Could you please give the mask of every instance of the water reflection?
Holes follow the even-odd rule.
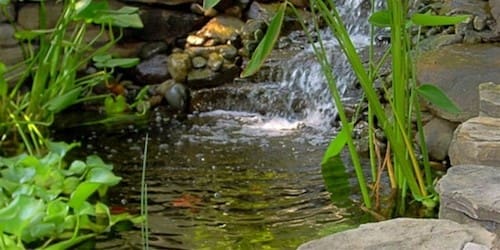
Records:
[[[74,139],[84,142],[83,148],[95,153],[114,163],[116,171],[123,179],[120,185],[111,191],[110,202],[138,213],[140,205],[140,178],[145,133],[150,135],[147,172],[149,224],[150,230],[150,246],[154,249],[293,249],[303,242],[357,225],[363,219],[348,200],[339,207],[331,203],[330,195],[325,189],[319,165],[325,146],[311,141],[307,135],[311,128],[291,127],[287,125],[280,129],[269,130],[266,124],[273,121],[264,121],[256,114],[247,114],[217,112],[194,116],[184,123],[167,122],[141,129],[131,126],[102,136],[99,132],[83,134]],[[114,235],[100,240],[97,249],[142,249],[139,229]]]

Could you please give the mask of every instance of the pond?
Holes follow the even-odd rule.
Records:
[[[356,204],[349,199],[339,203],[332,203],[321,174],[319,164],[325,148],[324,143],[317,143],[318,132],[297,123],[278,118],[267,118],[255,113],[218,110],[191,116],[185,121],[153,121],[153,126],[139,128],[132,125],[121,128],[117,131],[107,130],[106,135],[90,131],[67,131],[67,137],[82,141],[82,148],[89,153],[95,153],[114,164],[116,173],[123,178],[119,186],[111,190],[109,200],[113,207],[125,208],[129,211],[139,213],[141,172],[145,135],[149,135],[146,172],[151,249],[293,249],[303,242],[353,227],[370,219],[358,209]],[[110,236],[98,242],[98,249],[141,249],[140,229]]]
[[[194,91],[195,112],[182,119],[172,119],[160,109],[154,111],[146,124],[95,128],[79,127],[58,132],[55,137],[68,141],[82,141],[81,155],[94,153],[114,164],[116,173],[123,178],[122,182],[110,191],[109,201],[115,209],[139,213],[143,155],[146,135],[148,136],[146,179],[148,200],[149,242],[151,249],[294,249],[304,242],[354,227],[372,219],[358,208],[359,193],[355,191],[333,202],[323,180],[320,163],[328,143],[338,130],[336,115],[326,83],[303,34],[293,32],[288,35],[289,47],[285,50],[276,50],[261,71],[261,77],[248,80],[240,80],[214,89]],[[326,44],[331,48],[331,62],[338,77],[338,87],[346,102],[357,103],[360,95],[354,86],[354,77],[335,40],[325,31]],[[349,30],[361,49],[368,43],[366,26],[359,26],[360,18],[366,18],[365,1],[346,1],[341,12],[346,13]],[[98,240],[97,249],[142,249],[140,228],[109,235]],[[352,168],[348,168],[351,187],[356,188],[356,182]]]

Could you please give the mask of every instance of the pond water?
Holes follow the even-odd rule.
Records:
[[[114,164],[117,174],[124,177],[120,185],[110,191],[110,203],[137,213],[140,206],[140,187],[142,159],[146,132],[149,136],[146,175],[148,191],[148,204],[151,249],[293,249],[302,243],[338,231],[354,227],[368,219],[350,199],[333,204],[324,184],[319,164],[326,145],[317,142],[318,131],[281,119],[268,119],[255,113],[226,111],[213,111],[193,116],[181,123],[176,121],[154,122],[154,126],[139,128],[131,125],[113,132],[108,130],[105,136],[97,132],[85,131],[74,139],[82,141],[82,147],[89,153],[95,153]],[[141,235],[138,229],[106,237],[98,242],[97,249],[141,249]],[[356,200],[356,193],[350,197]]]
[[[110,191],[109,203],[114,207],[139,214],[142,165],[146,134],[149,138],[148,143],[146,178],[148,197],[149,242],[151,249],[294,249],[302,243],[331,233],[348,229],[370,220],[368,216],[359,210],[358,195],[355,191],[342,200],[332,201],[321,174],[320,161],[329,141],[336,132],[336,115],[327,86],[310,48],[304,44],[299,33],[293,33],[289,36],[296,47],[288,58],[283,51],[274,52],[277,56],[268,62],[264,77],[256,82],[242,80],[214,89],[193,93],[204,97],[196,111],[185,119],[169,119],[160,109],[153,112],[147,124],[100,128],[73,128],[57,133],[56,138],[68,141],[76,140],[83,144],[78,154],[97,154],[107,161],[114,164],[116,173],[123,178],[122,182]],[[332,66],[339,77],[338,86],[346,102],[356,102],[360,95],[354,90],[352,73],[332,38],[328,43],[331,48]],[[140,229],[136,228],[130,231],[110,235],[98,240],[97,249],[142,249]],[[367,43],[366,27],[358,25],[366,15],[362,8],[364,1],[345,0],[342,11],[350,16],[350,30],[360,48]],[[356,187],[354,174],[349,170],[351,186]]]

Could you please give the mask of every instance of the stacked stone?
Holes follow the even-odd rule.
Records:
[[[13,23],[11,22],[15,21],[16,13],[13,3],[9,3],[6,8],[6,16],[1,10],[0,13],[0,61],[7,65],[13,65],[22,61],[23,60],[23,56],[21,48],[18,43],[18,41],[14,38],[15,28]]]

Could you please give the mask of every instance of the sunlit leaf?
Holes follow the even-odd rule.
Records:
[[[97,183],[83,182],[85,183],[80,183],[80,184],[72,194],[71,194],[69,202],[69,206],[77,210],[80,210],[88,198],[98,189],[101,184]]]
[[[14,37],[19,40],[31,40],[35,39],[44,34],[52,33],[55,30],[49,29],[39,29],[37,30],[20,30],[15,32]]]
[[[104,107],[106,114],[110,115],[123,113],[124,112],[128,109],[128,105],[124,96],[120,95],[119,95],[115,97],[111,96],[107,96],[104,101]]]
[[[121,178],[113,174],[110,170],[103,168],[92,168],[87,175],[86,180],[87,181],[95,183],[99,183],[109,185],[107,186],[112,186],[118,184],[121,179]]]
[[[391,25],[391,14],[389,10],[382,10],[375,12],[370,16],[368,20],[372,25],[380,27],[390,27]]]
[[[452,25],[460,23],[466,21],[471,16],[467,15],[462,15],[446,16],[434,15],[427,13],[423,14],[419,13],[415,13],[411,18],[411,21],[415,24],[423,26],[435,26]]]
[[[241,74],[241,77],[247,77],[252,75],[256,73],[260,68],[269,54],[270,54],[280,34],[281,28],[284,18],[286,7],[286,2],[284,2],[280,7],[273,18],[263,38],[256,49],[253,53],[250,61]]]
[[[109,59],[101,61],[95,63],[96,68],[113,68],[115,67],[128,68],[132,67],[136,65],[140,62],[139,58],[109,58]]]
[[[332,139],[324,155],[321,163],[322,165],[327,163],[330,159],[331,158],[338,156],[342,151],[347,142],[349,134],[348,135],[347,129],[343,128],[342,128],[340,132],[338,133],[334,139]]]
[[[435,106],[445,111],[453,114],[457,114],[461,112],[457,106],[443,91],[443,90],[436,86],[431,84],[423,84],[416,88],[418,94]]]
[[[207,10],[216,6],[221,0],[204,0],[203,3],[203,9]]]
[[[108,2],[106,1],[100,1],[96,3],[97,2],[93,2],[90,0],[80,0],[76,2],[75,6],[75,10],[77,14],[80,14],[90,8],[87,7],[92,3],[93,4],[105,4]]]
[[[8,88],[7,83],[5,79],[4,75],[6,71],[6,65],[0,62],[0,97],[6,96],[7,94]]]

